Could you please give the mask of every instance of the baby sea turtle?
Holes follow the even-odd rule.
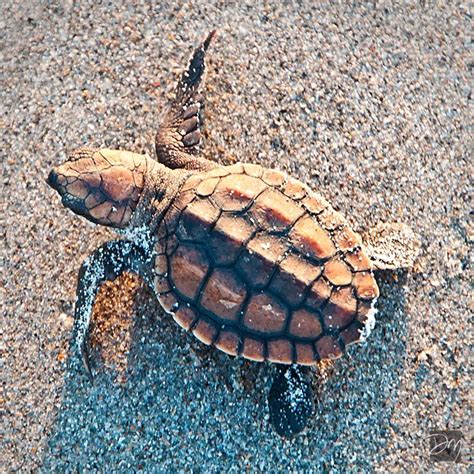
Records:
[[[156,161],[148,156],[125,151],[83,148],[71,154],[68,161],[52,170],[48,178],[49,185],[59,192],[66,207],[93,222],[123,231],[124,239],[106,243],[84,262],[80,270],[77,292],[74,345],[79,351],[90,377],[87,336],[95,297],[101,284],[128,270],[141,275],[155,293],[162,307],[181,326],[206,344],[215,346],[226,353],[259,362],[270,361],[279,365],[269,396],[270,416],[278,433],[287,436],[301,432],[313,410],[313,395],[305,366],[340,357],[348,346],[364,339],[374,325],[375,303],[380,293],[372,270],[410,266],[416,255],[416,240],[408,226],[384,225],[371,232],[368,247],[339,212],[335,211],[323,197],[283,172],[245,163],[223,166],[198,155],[204,106],[202,87],[205,69],[205,55],[215,31],[193,53],[189,66],[180,79],[174,100],[164,116],[156,136]]]

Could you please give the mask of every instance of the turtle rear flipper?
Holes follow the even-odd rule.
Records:
[[[314,409],[314,397],[310,381],[306,373],[307,369],[297,365],[286,366],[282,365],[278,367],[278,373],[275,377],[270,391],[268,401],[271,421],[277,433],[281,436],[289,438],[303,431],[306,427],[309,419],[313,413]]]
[[[152,260],[151,255],[147,254],[145,250],[129,241],[118,240],[108,242],[97,249],[82,265],[78,276],[77,297],[75,308],[75,333],[73,339],[74,346],[79,352],[88,375],[92,382],[93,377],[89,361],[88,336],[91,317],[95,298],[102,283],[114,280],[125,271],[131,271],[143,277],[147,284],[152,288],[153,282],[151,266]]]
[[[170,105],[156,134],[155,144],[158,161],[173,169],[178,168],[205,171],[215,168],[217,164],[203,158],[195,156],[199,151],[199,147],[201,143],[201,128],[204,117],[204,105],[203,86],[206,66],[205,61],[206,52],[216,32],[214,29],[194,52],[188,67],[183,73],[178,83],[175,98]]]
[[[363,237],[367,252],[375,270],[392,270],[402,268],[412,268],[420,250],[421,244],[419,238],[408,225],[400,223],[381,223],[366,232]]]

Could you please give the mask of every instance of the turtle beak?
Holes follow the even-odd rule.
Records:
[[[90,220],[89,211],[86,207],[83,199],[73,193],[69,188],[67,174],[66,176],[67,169],[65,170],[63,165],[61,165],[52,169],[49,174],[46,180],[47,184],[60,194],[62,204],[67,208],[71,210],[75,213],[84,216]]]
[[[55,169],[52,169],[49,174],[46,180],[47,184],[54,189],[57,190],[59,183],[58,175]]]
[[[66,181],[65,177],[59,173],[58,174],[57,168],[53,168],[50,172],[46,180],[47,184],[52,188],[58,192],[61,196],[64,194]]]

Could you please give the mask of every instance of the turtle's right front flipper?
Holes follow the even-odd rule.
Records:
[[[177,86],[175,98],[168,109],[156,134],[155,144],[158,161],[170,168],[183,168],[192,170],[205,171],[215,168],[217,165],[211,161],[195,156],[198,152],[201,141],[201,128],[203,121],[204,102],[203,85],[206,67],[205,62],[206,52],[215,34],[215,29],[208,36],[195,50],[187,68],[183,73]]]
[[[148,254],[140,247],[128,241],[119,240],[108,242],[97,249],[82,265],[79,273],[77,289],[77,297],[75,309],[75,331],[73,341],[74,346],[79,352],[90,379],[92,380],[92,373],[89,362],[88,339],[88,334],[95,298],[102,283],[115,280],[119,275],[126,271],[130,271],[139,274],[151,287],[153,283],[152,270],[152,256]]]

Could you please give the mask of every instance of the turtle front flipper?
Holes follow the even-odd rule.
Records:
[[[177,86],[175,98],[169,107],[156,134],[155,144],[158,161],[170,168],[183,168],[191,170],[207,171],[219,166],[214,162],[195,156],[198,152],[201,141],[201,128],[203,121],[204,99],[202,90],[205,72],[205,58],[206,52],[215,34],[215,29],[208,36],[202,44],[195,50],[188,67],[183,73]]]
[[[308,420],[312,416],[314,409],[314,396],[310,381],[307,374],[308,369],[298,365],[290,365],[288,366],[280,365],[270,390],[268,401],[271,421],[276,431],[280,436],[287,437],[291,437],[303,431],[307,425]]]
[[[369,230],[362,236],[366,247],[366,251],[372,263],[374,270],[393,270],[401,268],[412,268],[420,250],[421,244],[419,238],[412,229],[408,225],[400,223],[382,223]]]
[[[92,373],[89,362],[88,339],[88,332],[95,298],[102,283],[115,280],[119,275],[126,271],[130,271],[136,273],[142,277],[151,288],[153,284],[152,269],[152,255],[147,253],[144,249],[129,241],[118,240],[109,242],[100,247],[89,257],[85,261],[81,267],[78,278],[77,295],[75,310],[75,334],[73,338],[74,346],[79,352],[90,379],[92,380]]]

